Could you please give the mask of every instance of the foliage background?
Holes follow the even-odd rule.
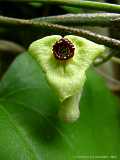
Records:
[[[86,159],[90,159],[90,156],[95,159],[95,156],[105,156],[102,158],[110,160],[112,155],[116,159],[120,159],[120,109],[119,100],[111,93],[102,77],[95,72],[94,68],[90,69],[87,74],[87,81],[85,85],[84,90],[80,104],[81,116],[79,120],[72,124],[67,124],[58,120],[57,114],[59,103],[56,97],[49,87],[40,68],[32,58],[25,51],[32,41],[44,36],[51,34],[48,29],[48,33],[39,32],[34,30],[32,31],[26,29],[20,30],[18,28],[0,27],[0,39],[14,42],[13,51],[11,46],[4,43],[6,50],[0,50],[1,79],[0,86],[0,159],[5,160],[62,160]],[[92,10],[80,9],[72,7],[62,7],[57,5],[53,5],[29,3],[21,3],[4,1],[0,3],[0,14],[4,16],[27,19],[31,19],[44,16],[57,15],[69,13],[92,13],[97,12]],[[96,27],[96,32],[101,32],[102,34],[106,34],[106,29],[104,32]],[[16,44],[18,45],[16,50],[20,49],[20,52],[14,52]],[[112,2],[116,3],[116,1],[108,1]],[[8,47],[10,49],[6,51]]]

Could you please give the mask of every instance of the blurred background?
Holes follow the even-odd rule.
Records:
[[[112,60],[97,67],[94,67],[99,74],[95,73],[93,68],[87,72],[87,78],[83,93],[80,102],[80,118],[75,123],[69,124],[59,121],[58,114],[59,105],[56,96],[51,92],[46,84],[45,78],[43,78],[40,67],[26,52],[30,43],[37,39],[48,35],[61,34],[61,33],[45,29],[37,30],[28,28],[6,27],[0,27],[0,77],[1,81],[0,86],[0,160],[44,160],[71,160],[80,159],[80,155],[90,156],[92,154],[94,159],[94,155],[99,156],[107,156],[107,158],[104,157],[96,159],[103,159],[107,160],[114,159],[119,160],[120,150],[120,104],[117,97],[120,97],[120,64]],[[0,0],[0,15],[3,16],[24,19],[31,19],[50,16],[70,14],[87,13],[102,13],[100,11],[71,7],[61,6],[53,4],[52,5],[37,3],[32,0],[29,4],[22,0],[14,0],[14,2],[7,0]],[[76,26],[79,28],[90,30],[90,31],[118,39],[120,39],[120,27],[116,24],[108,27],[98,27]],[[116,4],[120,4],[120,0],[96,0],[96,2],[104,2]],[[115,50],[108,48],[108,53],[118,52],[117,58],[120,58],[119,50]],[[31,158],[32,153],[37,158]],[[18,55],[22,55],[20,57],[16,58]],[[15,61],[11,67],[11,65],[14,60]],[[103,79],[98,75],[102,75]],[[107,88],[105,84],[109,85]]]

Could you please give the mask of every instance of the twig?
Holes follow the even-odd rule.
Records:
[[[5,54],[17,55],[17,54],[25,52],[25,49],[21,46],[18,44],[17,44],[14,42],[4,40],[0,40],[0,55]]]
[[[43,17],[39,18],[35,18],[34,20],[42,22],[40,21],[42,21],[50,23],[62,24],[63,25],[70,26],[68,25],[73,26],[97,26],[106,27],[110,26],[112,21],[117,18],[120,18],[120,14],[110,13],[95,13],[91,14],[70,14],[55,16]]]
[[[104,54],[97,58],[93,63],[94,66],[98,66],[106,62],[111,59],[115,56],[119,54],[119,50],[116,50],[116,53],[114,49],[114,51],[112,51],[108,54],[106,55]]]
[[[17,27],[23,29],[23,28],[28,30],[29,29],[33,29],[43,32],[43,31],[51,33],[51,32],[55,34],[55,33],[64,35],[68,34],[72,34],[87,38],[88,39],[97,43],[105,45],[112,48],[118,49],[119,48],[120,50],[120,41],[116,39],[108,38],[110,37],[100,35],[86,30],[80,29],[69,27],[64,26],[60,25],[50,24],[46,22],[41,22],[30,20],[26,20],[13,18],[3,17],[5,16],[0,16],[0,26],[3,27]]]
[[[95,2],[90,1],[76,0],[34,0],[34,3],[38,3],[49,4],[55,4],[74,7],[80,8],[80,7],[82,8],[96,10],[102,11],[113,12],[120,13],[120,5],[111,4],[107,3]],[[31,0],[6,0],[9,1],[20,3],[31,3]],[[0,0],[3,1],[5,0]]]
[[[116,63],[120,64],[120,58],[114,57],[112,57],[112,61]]]

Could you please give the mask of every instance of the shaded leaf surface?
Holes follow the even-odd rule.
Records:
[[[84,155],[84,156],[92,154],[93,155],[114,155],[118,157],[120,153],[119,149],[120,138],[119,131],[120,133],[119,124],[119,107],[116,101],[116,98],[111,95],[105,86],[103,80],[97,75],[93,72],[88,72],[88,79],[85,86],[82,98],[80,104],[81,111],[81,115],[80,119],[76,122],[72,124],[67,124],[60,122],[57,116],[57,112],[59,108],[59,103],[57,98],[49,87],[40,68],[32,58],[29,55],[25,54],[18,57],[11,67],[2,80],[0,84],[0,153],[0,159],[3,160],[59,160],[73,160],[79,158],[79,156]]]

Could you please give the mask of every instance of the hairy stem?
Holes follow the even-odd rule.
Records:
[[[69,14],[56,16],[42,17],[34,19],[34,20],[42,22],[40,21],[42,21],[50,23],[63,24],[61,25],[72,26],[95,26],[106,27],[110,26],[113,20],[117,18],[120,18],[120,14],[110,13],[93,13],[91,14]]]
[[[120,64],[120,58],[114,57],[112,57],[112,61],[116,63]]]
[[[111,52],[107,55],[102,55],[93,62],[94,67],[95,66],[98,66],[106,62],[111,59],[115,56],[119,54],[117,49],[116,52],[111,51],[113,52]]]
[[[17,54],[25,52],[25,49],[21,46],[18,44],[17,44],[14,42],[4,40],[0,40],[0,55],[3,54],[17,55]]]
[[[50,24],[46,22],[41,22],[30,20],[26,20],[13,18],[3,17],[5,16],[0,16],[0,26],[3,27],[17,27],[21,29],[35,29],[35,31],[38,30],[38,32],[44,32],[42,31],[48,32],[49,30],[50,34],[52,32],[54,34],[62,34],[60,35],[72,34],[87,38],[88,39],[97,43],[105,45],[112,48],[120,49],[120,41],[116,39],[108,38],[110,37],[100,35],[86,30],[80,29],[69,27],[64,26],[60,25]]]
[[[56,0],[58,1],[54,0],[36,0],[36,2],[38,1],[42,3],[46,3],[55,4],[64,5],[73,7],[73,6],[78,8],[82,7],[81,8],[91,9],[105,11],[112,12],[116,12],[120,13],[120,5],[111,4],[107,3],[96,2],[77,0],[67,0],[69,1],[63,0]]]
[[[95,2],[90,1],[76,0],[34,0],[34,3],[38,3],[49,4],[55,4],[74,7],[80,8],[80,7],[82,8],[95,10],[106,11],[111,12],[115,12],[120,13],[120,5],[111,4],[107,3]],[[6,1],[11,1],[25,3],[31,2],[31,0],[8,0]],[[3,1],[5,0],[0,0]]]

